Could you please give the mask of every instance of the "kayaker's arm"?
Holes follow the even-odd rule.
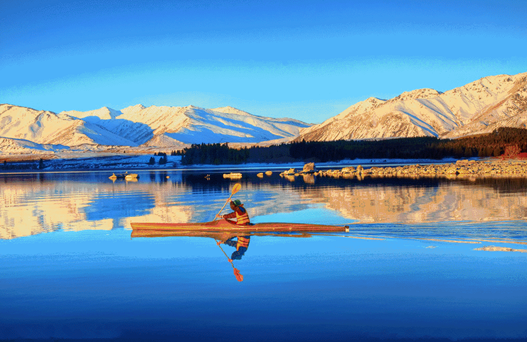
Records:
[[[228,214],[222,215],[222,218],[228,219],[231,218],[236,218],[236,212],[233,212]]]

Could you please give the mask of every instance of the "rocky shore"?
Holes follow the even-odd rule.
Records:
[[[301,172],[294,169],[290,169],[281,173],[281,177],[287,177],[304,175],[309,174],[316,176],[342,178],[351,178],[356,177],[360,179],[366,177],[403,177],[407,178],[426,177],[470,178],[475,177],[493,177],[497,176],[510,177],[527,177],[527,159],[513,159],[495,160],[459,160],[455,163],[444,164],[414,165],[409,165],[393,167],[373,167],[365,169],[360,165],[356,167],[345,167],[341,169],[327,170],[317,170],[313,165],[307,164]]]

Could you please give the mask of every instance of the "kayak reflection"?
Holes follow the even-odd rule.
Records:
[[[233,267],[235,276],[238,281],[242,281],[243,277],[233,265],[233,260],[241,260],[249,247],[251,236],[276,236],[299,237],[310,237],[312,233],[349,232],[349,226],[340,226],[309,224],[291,223],[260,223],[243,225],[235,224],[225,219],[202,223],[131,223],[132,230],[131,238],[144,237],[168,237],[172,236],[191,237],[206,237],[214,239]],[[221,243],[236,249],[232,254],[230,258],[221,246]]]

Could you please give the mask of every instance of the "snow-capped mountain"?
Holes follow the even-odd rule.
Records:
[[[256,143],[273,139],[292,138],[298,135],[301,129],[310,125],[300,121],[289,119],[278,119],[258,116],[230,107],[211,109],[205,109],[192,106],[184,107],[133,106],[120,110],[116,110],[105,107],[88,112],[66,111],[58,114],[48,111],[39,111],[34,109],[5,104],[0,106],[0,153],[15,153],[19,149],[20,153],[26,153],[28,149],[40,150],[55,149],[98,150],[117,146],[132,147],[168,148],[179,149],[194,143],[222,143],[226,142],[247,143]]]
[[[513,76],[503,75],[486,77],[461,87],[442,93],[432,89],[420,89],[404,93],[390,100],[371,98],[353,105],[338,115],[329,119],[322,123],[303,130],[297,140],[315,141],[352,140],[399,137],[434,136],[442,138],[455,138],[473,134],[488,133],[499,127],[527,127],[527,72]]]

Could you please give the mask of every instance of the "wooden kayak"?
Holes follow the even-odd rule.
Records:
[[[145,230],[139,229],[133,229],[131,236],[132,238],[147,237],[206,237],[224,241],[234,237],[242,235],[245,236],[269,236],[282,237],[305,238],[312,237],[313,233],[307,232],[243,232],[243,234],[226,230],[224,231],[185,231],[163,230],[153,230],[149,229]]]
[[[227,220],[223,219],[214,221],[202,223],[131,223],[133,231],[131,237],[150,236],[210,236],[210,233],[224,233],[228,235],[234,235],[256,233],[288,233],[299,232],[312,233],[335,232],[349,232],[349,226],[343,226],[291,223],[259,223],[247,225],[238,225]],[[181,231],[181,234],[176,233]],[[187,233],[192,232],[192,234]]]

